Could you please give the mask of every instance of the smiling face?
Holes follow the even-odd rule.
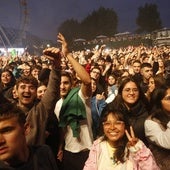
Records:
[[[1,76],[1,82],[5,85],[9,83],[10,83],[12,77],[10,73],[7,71],[6,71],[2,73]]]
[[[35,99],[36,99],[37,94],[37,90],[35,86],[33,84],[29,83],[27,83],[21,82],[18,86],[17,90],[16,90],[18,98],[19,104],[21,106],[25,106],[25,107],[29,106],[33,104]]]
[[[48,88],[44,85],[42,85],[38,87],[37,90],[37,98],[41,100],[41,99],[44,95],[47,89]]]
[[[134,82],[130,81],[131,82],[126,83],[122,91],[122,98],[126,106],[129,107],[135,103],[136,103],[139,97],[139,91],[137,86]]]
[[[107,120],[103,122],[103,130],[105,135],[107,139],[107,140],[111,146],[114,146],[117,141],[121,139],[124,136],[125,132],[125,126],[124,122],[119,120],[118,117],[116,117],[113,113],[109,113],[106,119]]]

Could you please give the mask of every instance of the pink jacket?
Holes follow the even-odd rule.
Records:
[[[135,146],[129,148],[130,153],[126,161],[126,165],[124,165],[122,164],[122,169],[125,166],[125,168],[127,170],[160,170],[155,161],[150,149],[147,148],[141,140],[139,140]],[[89,156],[86,162],[83,170],[98,170],[98,163],[99,157],[101,153],[100,143],[102,142],[101,139],[102,138],[100,138],[95,141],[94,142],[90,151]],[[121,165],[119,163],[119,170]],[[117,168],[115,167],[114,169],[116,170]],[[107,167],[106,169],[108,169]]]

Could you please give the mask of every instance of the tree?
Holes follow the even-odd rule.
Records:
[[[58,31],[62,33],[66,38],[67,36],[67,40],[69,44],[70,43],[74,40],[73,39],[79,38],[80,34],[80,25],[78,21],[73,19],[69,19],[69,20],[64,21],[60,26],[58,29]]]
[[[157,29],[160,29],[162,27],[161,18],[160,20],[160,15],[157,9],[157,5],[155,4],[147,4],[147,3],[143,6],[145,7],[139,7],[138,10],[138,16],[136,20],[136,24],[139,26],[138,31],[139,32],[151,32]]]
[[[84,33],[84,36],[88,38],[86,39],[91,39],[99,35],[103,34],[109,36],[113,36],[117,31],[118,18],[116,13],[111,9],[106,9],[102,7],[101,7],[96,11],[92,12],[92,14],[86,17],[81,23],[82,33]]]
[[[102,7],[100,7],[97,11],[91,12],[93,13],[89,15],[83,20],[79,23],[77,20],[71,19],[67,20],[62,23],[58,29],[59,32],[63,33],[66,38],[67,36],[67,41],[71,42],[72,41],[77,38],[82,38],[91,40],[92,39],[98,35],[105,34],[103,35],[109,36],[113,36],[117,31],[118,18],[116,13],[111,9],[106,9]]]

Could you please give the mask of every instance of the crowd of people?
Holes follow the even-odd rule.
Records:
[[[42,56],[32,56],[26,53],[23,56],[9,57],[0,56],[0,169],[6,169],[27,170],[27,169],[44,170],[109,170],[113,169],[120,170],[124,169],[129,170],[143,170],[147,169],[156,170],[168,170],[170,159],[170,89],[170,48],[167,46],[161,46],[147,47],[141,44],[139,47],[132,46],[116,49],[108,49],[104,44],[89,50],[74,51],[70,51],[64,36],[59,33],[57,37],[58,41],[61,45],[61,49],[54,47],[49,47],[42,52]]]

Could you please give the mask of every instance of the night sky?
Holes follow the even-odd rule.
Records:
[[[135,22],[138,12],[138,6],[144,6],[145,3],[152,3],[157,4],[160,15],[162,22],[163,27],[170,28],[170,9],[169,11],[170,4],[170,0],[27,0],[27,6],[26,6],[28,14],[26,18],[27,22],[25,28],[27,30],[31,33],[38,36],[43,38],[55,40],[56,39],[57,29],[60,24],[64,21],[71,18],[76,19],[80,21],[90,14],[95,10],[102,6],[106,8],[113,9],[117,13],[119,21],[118,27],[118,31],[121,32],[127,31],[132,32],[137,28]],[[24,20],[24,16],[25,16],[23,11],[25,6],[21,5],[21,0],[0,0],[0,25],[8,27],[20,28]]]

